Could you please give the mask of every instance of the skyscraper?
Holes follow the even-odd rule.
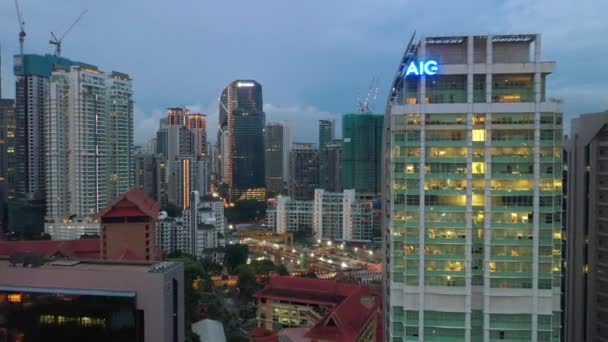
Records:
[[[188,129],[190,133],[191,137],[192,151],[193,155],[201,157],[207,156],[208,152],[207,150],[206,115],[201,113],[189,113],[185,118],[185,125]]]
[[[581,115],[571,123],[571,132],[567,140],[566,147],[568,164],[567,171],[567,205],[568,211],[566,236],[566,284],[565,341],[599,341],[608,339],[608,166],[608,112]]]
[[[12,199],[16,193],[14,188],[17,176],[16,171],[16,160],[15,156],[16,148],[15,143],[16,139],[15,132],[15,101],[8,99],[0,99],[0,178],[4,179],[6,190],[5,195],[6,199]]]
[[[46,197],[47,204],[46,221],[52,229],[49,233],[64,236],[58,223],[66,221],[86,222],[92,219],[111,199],[110,189],[114,186],[114,191],[119,191],[124,187],[130,187],[133,182],[133,162],[131,155],[133,137],[131,82],[127,75],[115,72],[108,74],[91,65],[76,65],[68,67],[56,66],[50,79],[44,122]],[[109,142],[111,137],[120,142]]]
[[[383,185],[384,203],[385,275],[386,297],[385,314],[388,340],[444,341],[448,340],[471,341],[517,340],[526,341],[560,341],[561,250],[562,114],[561,104],[545,96],[546,82],[556,63],[541,61],[540,34],[441,37],[428,37],[408,46],[392,83],[385,120],[384,161],[385,181]]]
[[[294,143],[290,155],[290,167],[289,188],[288,193],[291,198],[295,200],[312,200],[314,197],[314,190],[319,187],[319,151],[313,148],[313,144],[307,143]]]
[[[133,125],[133,117],[132,82],[128,75],[113,71],[106,77],[106,89],[109,115],[108,142],[109,169],[110,179],[108,190],[108,196],[109,200],[116,198],[128,191],[134,183],[134,161],[132,153],[134,132]]]
[[[319,141],[318,145],[319,155],[319,183],[320,187],[324,189],[329,187],[329,180],[327,176],[327,164],[325,158],[325,154],[323,153],[328,143],[332,141],[335,137],[335,122],[332,120],[327,120],[319,120]]]
[[[17,196],[23,196],[28,199],[45,200],[45,150],[44,135],[46,130],[45,123],[45,116],[47,103],[49,96],[49,81],[54,66],[67,66],[79,64],[68,59],[51,55],[28,55],[14,55],[14,73],[16,77],[15,148],[16,176],[14,187]]]
[[[221,165],[222,181],[229,185],[231,202],[243,198],[265,199],[265,176],[264,139],[265,115],[263,108],[262,87],[258,82],[251,80],[237,80],[225,86],[220,98],[219,119],[220,129],[218,136],[222,161]]]
[[[330,192],[341,192],[343,188],[342,183],[342,149],[343,143],[341,139],[334,139],[327,143],[324,149],[319,151],[320,159],[324,160],[325,164],[324,177],[325,175],[325,183],[321,188]]]
[[[357,193],[366,194],[375,194],[380,193],[381,144],[382,138],[383,116],[370,114],[345,114],[342,118],[342,132],[343,140],[342,163],[342,182],[344,189],[355,189]]]
[[[291,132],[290,128],[286,123],[280,122],[270,123],[266,126],[266,136],[265,149],[266,147],[265,160],[266,184],[269,191],[276,193],[284,193],[287,187],[287,183],[289,176],[289,154],[291,147]]]

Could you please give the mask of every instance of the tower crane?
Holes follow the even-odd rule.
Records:
[[[17,15],[18,21],[20,28],[19,37],[20,51],[20,55],[23,55],[23,51],[24,41],[26,36],[25,27],[25,22],[22,15],[19,7],[18,0],[15,0],[15,4]]]
[[[61,54],[61,48],[62,42],[63,40],[66,36],[87,12],[85,8],[77,18],[71,25],[63,34],[59,39],[55,33],[51,32],[52,39],[48,42],[52,45],[56,45],[55,52],[55,56],[60,56]]]
[[[378,79],[375,77],[373,77],[369,86],[367,94],[363,102],[357,95],[357,105],[359,113],[372,113],[374,109],[375,103],[378,93]]]

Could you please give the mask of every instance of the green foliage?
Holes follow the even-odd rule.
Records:
[[[179,257],[167,259],[170,261],[181,262],[184,266],[184,298],[185,314],[184,318],[187,332],[191,332],[192,316],[195,308],[201,300],[201,295],[200,291],[194,288],[195,280],[203,279],[208,276],[205,272],[201,264],[197,260],[190,256],[185,255]]]
[[[236,267],[242,264],[245,264],[249,253],[247,245],[235,244],[233,245],[229,245],[225,248],[224,263],[228,269],[231,274],[235,274]]]
[[[268,275],[272,273],[276,272],[276,267],[274,263],[272,261],[264,259],[264,260],[257,261],[259,260],[254,260],[248,265],[254,274],[259,275]]]
[[[227,342],[249,342],[249,338],[247,336],[235,335],[231,335],[227,337]]]
[[[277,274],[282,276],[286,276],[290,274],[289,273],[285,265],[283,264],[281,264],[277,266],[276,271]]]
[[[237,286],[239,290],[239,298],[249,301],[254,293],[258,290],[258,286],[256,280],[255,275],[251,268],[247,264],[243,264],[238,266],[235,270],[239,278],[238,281]]]
[[[232,223],[246,222],[254,220],[258,220],[264,218],[266,215],[266,208],[267,206],[265,201],[259,201],[251,199],[246,200],[240,200],[235,202],[233,207],[226,208],[225,213],[229,222]]]
[[[98,239],[101,237],[97,234],[84,234],[80,236],[80,239]]]
[[[316,279],[317,277],[315,273],[311,270],[308,270],[304,273],[303,273],[301,277],[306,278],[314,278]]]
[[[208,273],[212,275],[216,275],[220,273],[223,269],[222,265],[219,264],[215,262],[208,258],[206,258],[201,260],[201,263],[203,267]]]

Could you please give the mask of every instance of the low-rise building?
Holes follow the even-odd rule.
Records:
[[[279,234],[288,233],[294,233],[311,231],[312,227],[312,211],[313,201],[302,201],[294,200],[290,197],[284,196],[278,196],[273,204],[267,211],[268,226],[274,232]]]
[[[373,236],[374,224],[374,216],[373,201],[356,197],[355,190],[350,189],[337,193],[328,192],[322,189],[315,189],[313,209],[313,231],[317,240],[362,241],[371,241]]]
[[[254,294],[257,305],[257,317],[258,327],[274,330],[297,328],[305,328],[309,330],[303,335],[311,341],[334,341],[338,342],[355,341],[380,341],[381,337],[379,331],[381,327],[379,320],[381,301],[380,292],[368,286],[345,284],[332,281],[307,278],[300,278],[281,276],[274,276],[266,287]]]
[[[225,221],[223,209],[223,203],[220,201],[213,201],[201,200],[198,191],[192,191],[189,208],[183,210],[180,216],[172,218],[162,214],[161,218],[157,224],[157,240],[164,253],[167,254],[178,252],[189,254],[198,257],[202,257],[206,255],[205,250],[214,249],[225,246]]]
[[[128,262],[97,260],[51,259],[29,254],[0,256],[0,341],[29,341],[148,342],[176,342],[184,340],[184,279],[182,263],[134,261]]]

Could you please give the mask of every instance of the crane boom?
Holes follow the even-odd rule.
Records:
[[[24,41],[26,36],[25,27],[25,22],[19,7],[18,0],[15,0],[15,8],[16,6],[17,17],[20,29],[19,35],[20,53],[22,56],[23,54],[23,49]]]
[[[61,49],[62,41],[73,28],[81,19],[87,12],[85,8],[77,18],[70,26],[61,36],[60,38],[57,38],[57,34],[56,36],[54,32],[51,32],[52,38],[49,42],[51,44],[56,46],[55,53],[56,57],[61,55]]]

